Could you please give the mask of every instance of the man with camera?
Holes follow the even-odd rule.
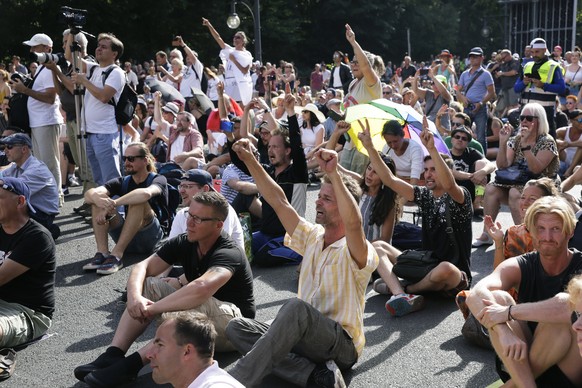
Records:
[[[530,44],[532,57],[533,61],[527,62],[523,68],[523,73],[515,83],[514,89],[516,93],[521,93],[521,99],[522,105],[535,102],[543,106],[546,112],[550,128],[549,132],[552,137],[556,138],[555,109],[555,102],[556,96],[564,93],[566,88],[562,73],[561,68],[559,63],[549,58],[547,54],[547,46],[545,40],[540,38],[535,38]]]
[[[39,65],[30,87],[19,79],[15,79],[11,82],[15,91],[29,96],[27,106],[32,140],[33,152],[38,159],[44,162],[51,172],[56,182],[61,182],[61,176],[59,150],[59,142],[60,126],[64,122],[59,110],[60,101],[58,97],[51,71],[45,70],[43,63],[48,61],[41,55],[52,53],[53,41],[48,35],[40,33],[35,35],[29,40],[22,43],[30,47],[30,53],[40,54]],[[59,195],[62,195],[59,184]]]
[[[85,88],[84,105],[84,131],[87,135],[86,146],[86,153],[96,185],[100,186],[110,180],[121,176],[118,156],[120,151],[118,147],[120,133],[116,122],[114,106],[110,103],[113,98],[115,102],[119,101],[125,82],[125,74],[123,70],[115,65],[115,61],[121,57],[124,47],[122,42],[112,34],[103,33],[98,36],[98,43],[95,53],[95,58],[98,64],[83,59],[81,72],[72,74],[72,81]],[[69,34],[65,55],[67,59],[71,60],[70,48],[74,35]]]

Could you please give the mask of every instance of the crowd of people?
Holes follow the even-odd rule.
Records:
[[[456,301],[465,318],[472,316],[487,332],[499,360],[499,376],[509,386],[582,385],[582,254],[581,198],[565,193],[582,180],[582,132],[580,50],[564,53],[558,45],[550,55],[545,39],[535,38],[522,55],[505,48],[493,53],[488,63],[481,47],[472,48],[464,61],[444,49],[430,62],[417,63],[406,55],[398,68],[360,46],[351,27],[345,24],[345,38],[354,55],[333,51],[333,64],[316,63],[306,83],[292,62],[254,63],[245,33],[237,30],[230,45],[204,17],[202,24],[219,47],[219,66],[206,66],[215,59],[201,58],[179,35],[173,39],[171,52],[157,51],[154,62],[121,62],[125,45],[111,33],[99,34],[94,56],[88,54],[85,35],[65,30],[62,37],[64,62],[42,61],[31,68],[30,82],[22,78],[28,71],[15,56],[8,70],[1,69],[2,125],[0,195],[0,344],[11,348],[39,337],[50,328],[55,301],[55,244],[60,232],[54,221],[71,185],[81,185],[85,203],[74,211],[90,219],[96,250],[78,269],[111,276],[123,267],[126,252],[146,257],[132,267],[127,284],[127,305],[109,346],[97,359],[74,369],[75,377],[91,386],[117,386],[132,380],[146,363],[151,363],[155,382],[182,386],[219,382],[233,386],[255,386],[271,373],[297,385],[344,386],[341,373],[356,364],[365,346],[363,314],[367,287],[387,296],[386,311],[396,318],[422,309],[428,292]],[[257,322],[251,262],[258,266],[299,265],[298,296],[285,302],[273,322]],[[422,120],[388,118],[379,125],[365,116],[347,123],[350,112],[373,101],[407,108]],[[407,250],[395,236],[405,206],[416,206],[421,220],[419,245]],[[472,285],[471,251],[494,244],[494,271]],[[127,84],[138,92],[134,117],[120,124],[116,108]],[[27,96],[28,128],[15,127],[9,100],[16,94]],[[163,318],[151,343],[127,356],[132,344],[159,315]],[[23,43],[35,54],[52,53],[53,40],[41,32]],[[226,374],[213,359],[214,352],[236,351],[243,356]],[[308,186],[319,186],[314,222],[305,219]],[[503,204],[508,205],[514,225],[495,222]],[[473,241],[471,223],[483,222],[483,233]],[[171,208],[176,195],[182,202],[182,209]],[[416,124],[418,137],[409,135]]]

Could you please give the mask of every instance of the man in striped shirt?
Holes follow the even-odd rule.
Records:
[[[255,386],[270,372],[301,387],[311,383],[326,387],[345,386],[340,369],[349,369],[355,364],[364,347],[363,317],[366,288],[371,274],[378,265],[378,255],[364,236],[361,217],[358,206],[361,190],[352,178],[341,175],[337,169],[337,153],[330,150],[319,150],[315,156],[322,171],[326,172],[316,204],[316,225],[302,219],[287,200],[283,191],[253,157],[247,138],[236,142],[233,149],[246,165],[251,173],[263,197],[274,209],[286,230],[285,245],[304,256],[299,279],[298,297],[290,300],[283,305],[274,321],[270,325],[250,319],[236,319],[230,322],[227,328],[227,336],[234,346],[244,355],[229,373],[246,386]]]

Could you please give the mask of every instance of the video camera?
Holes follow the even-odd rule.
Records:
[[[62,6],[60,10],[59,17],[59,22],[66,24],[70,29],[71,33],[75,35],[81,31],[82,27],[86,24],[87,14],[87,10],[80,9],[76,9],[66,6]]]

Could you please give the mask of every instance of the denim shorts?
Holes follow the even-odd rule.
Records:
[[[138,231],[127,247],[126,252],[131,253],[149,254],[153,252],[155,247],[163,237],[163,231],[158,220],[155,216],[152,222],[144,228]],[[109,234],[116,243],[119,239],[124,223],[123,217],[119,226],[113,229],[109,230]]]

